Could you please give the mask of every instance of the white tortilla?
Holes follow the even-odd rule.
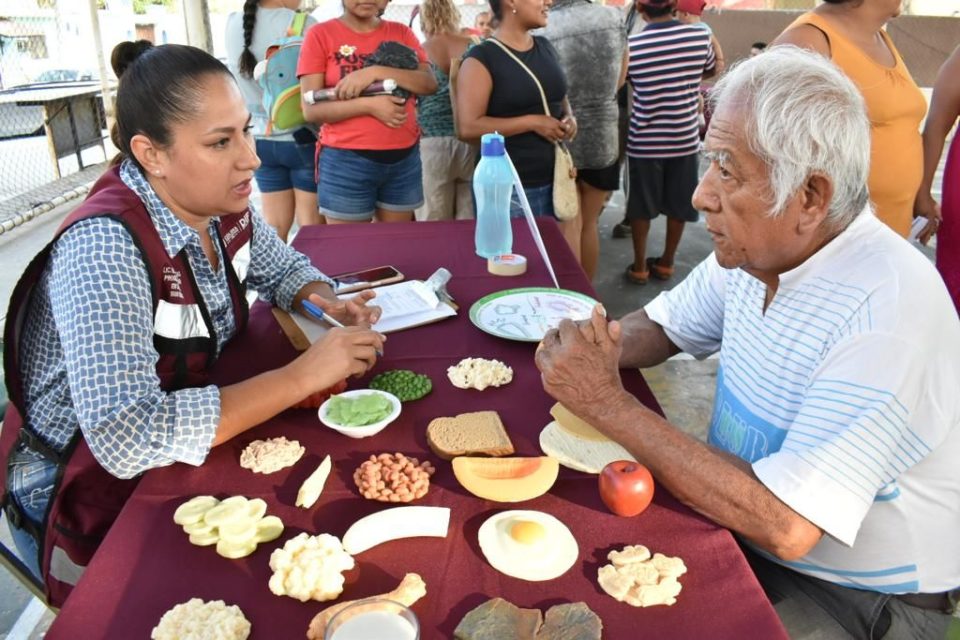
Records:
[[[556,421],[552,421],[540,432],[539,441],[540,447],[545,454],[557,460],[563,466],[589,474],[599,474],[605,466],[611,462],[622,460],[628,460],[635,461],[635,459],[625,448],[613,441],[605,441],[589,440],[576,436],[564,430]]]

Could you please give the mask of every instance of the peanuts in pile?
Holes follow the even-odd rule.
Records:
[[[436,470],[429,461],[419,462],[417,458],[408,457],[401,453],[383,453],[379,455],[372,455],[358,467],[354,474],[354,480],[364,498],[386,502],[409,502],[423,497],[429,491],[429,478]]]

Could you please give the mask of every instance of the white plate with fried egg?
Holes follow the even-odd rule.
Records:
[[[572,533],[560,520],[546,513],[530,510],[511,510],[498,513],[490,517],[481,525],[478,534],[480,548],[488,562],[497,570],[509,576],[528,581],[543,581],[555,579],[571,568],[579,556],[579,547]]]

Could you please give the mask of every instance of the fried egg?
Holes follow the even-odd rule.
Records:
[[[490,517],[481,525],[478,535],[480,548],[488,562],[497,570],[509,576],[529,581],[542,581],[554,579],[565,573],[577,560],[579,553],[578,544],[569,529],[560,521],[551,515],[542,512],[529,510],[512,510],[498,513]]]

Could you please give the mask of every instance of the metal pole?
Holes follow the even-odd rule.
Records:
[[[208,0],[182,0],[183,9],[186,26],[188,44],[203,49],[209,53],[213,54],[213,43],[210,26]]]
[[[108,120],[107,124],[109,129],[112,125],[112,120],[114,113],[114,106],[110,89],[107,64],[105,59],[97,7],[97,0],[88,0],[89,13],[91,25],[103,100],[106,115]]]

